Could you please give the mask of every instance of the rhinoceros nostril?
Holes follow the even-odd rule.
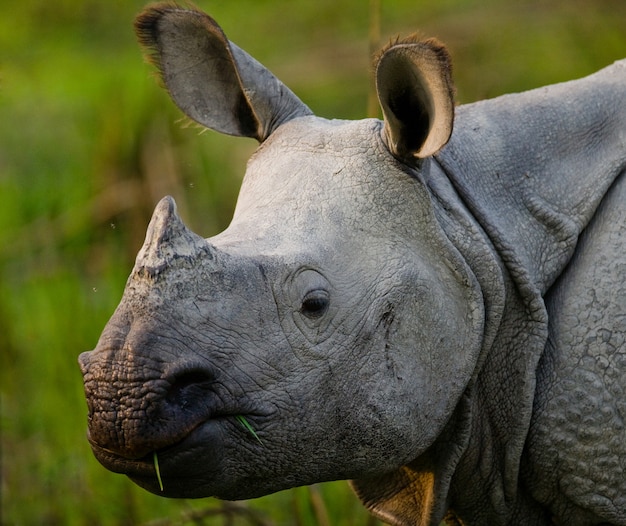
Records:
[[[167,402],[178,406],[182,409],[187,409],[197,403],[199,398],[206,394],[206,391],[209,390],[214,381],[214,376],[205,370],[199,369],[192,369],[175,375],[170,381],[170,387],[166,397]]]

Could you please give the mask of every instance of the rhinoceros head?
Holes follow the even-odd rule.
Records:
[[[152,52],[172,98],[185,113],[203,125],[231,134],[255,137],[262,144],[249,163],[232,223],[227,230],[208,241],[187,230],[169,197],[158,204],[120,304],[93,351],[80,355],[89,413],[89,440],[96,456],[108,469],[125,474],[149,491],[175,497],[216,496],[229,499],[247,498],[323,480],[372,478],[394,472],[421,455],[440,434],[471,377],[480,347],[484,313],[476,280],[436,220],[423,176],[431,167],[430,156],[445,144],[451,132],[453,111],[447,55],[437,43],[409,41],[392,44],[377,60],[377,85],[385,120],[330,121],[317,117],[268,71],[228,40],[213,20],[199,12],[157,5],[140,16],[137,23],[141,40]],[[154,468],[155,455],[160,465],[161,489]]]

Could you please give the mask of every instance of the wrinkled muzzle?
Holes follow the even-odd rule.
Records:
[[[157,205],[148,229],[145,242],[138,255],[121,304],[105,329],[95,350],[79,356],[88,408],[89,439],[99,460],[114,456],[126,459],[138,459],[181,441],[200,425],[220,412],[220,403],[212,391],[215,375],[207,361],[183,356],[186,344],[179,330],[169,330],[175,325],[174,304],[184,299],[186,280],[180,277],[192,269],[213,267],[216,250],[205,240],[187,229],[177,214],[174,200],[167,196]],[[178,287],[170,285],[183,282]]]

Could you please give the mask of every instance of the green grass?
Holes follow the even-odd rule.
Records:
[[[0,522],[7,526],[36,525],[226,524],[231,517],[234,524],[311,525],[329,523],[340,526],[373,524],[344,481],[292,490],[235,506],[214,500],[171,500],[148,494],[122,476],[106,472],[93,457],[85,437],[86,410],[76,358],[79,353],[94,347],[105,323],[117,305],[155,203],[166,193],[175,196],[184,220],[201,235],[211,236],[228,225],[247,158],[255,147],[254,142],[183,127],[178,112],[154,82],[132,34],[132,20],[144,1],[112,2],[27,0],[10,4],[0,18],[0,318]],[[626,55],[626,4],[621,0],[519,0],[445,0],[438,2],[399,1],[382,3],[382,40],[419,29],[446,42],[451,49],[460,103],[583,76]],[[326,117],[359,118],[365,115],[369,75],[367,2],[353,0],[305,2],[239,0],[235,2],[198,2],[220,21],[231,38],[276,72],[314,111]],[[245,420],[241,424],[258,439]]]
[[[158,456],[156,451],[154,451],[153,454],[153,459],[156,476],[159,484],[160,489],[163,493],[164,489],[163,482],[161,476],[159,465]]]
[[[262,442],[258,435],[250,424],[244,416],[240,415],[235,415],[237,420],[243,427],[247,431],[262,445],[264,444]]]

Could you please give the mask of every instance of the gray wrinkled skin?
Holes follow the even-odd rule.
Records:
[[[163,4],[147,10],[136,22],[141,43],[148,48],[175,103],[193,119],[223,133],[254,137],[262,144],[250,160],[232,223],[226,231],[207,241],[186,229],[170,197],[158,204],[120,304],[93,351],[80,355],[89,412],[89,440],[99,462],[155,493],[173,497],[253,498],[290,487],[347,478],[365,505],[378,517],[395,525],[436,525],[442,520],[465,525],[626,525],[626,218],[626,61],[619,62],[585,79],[453,109],[447,54],[437,42],[402,41],[386,49],[377,60],[377,86],[385,120],[330,121],[317,117],[265,68],[227,40],[218,25],[204,14]],[[156,452],[164,488],[161,493],[153,462]],[[258,436],[240,424],[242,415]]]

